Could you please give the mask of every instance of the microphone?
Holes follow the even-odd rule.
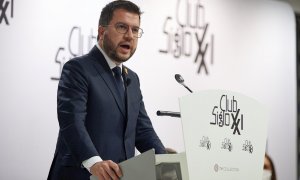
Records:
[[[187,89],[192,93],[194,92],[188,87],[184,84],[184,80],[182,76],[179,74],[175,74],[175,77],[176,81]]]
[[[158,110],[157,112],[157,116],[165,116],[176,117],[181,118],[181,116],[180,112],[164,111],[162,111]],[[179,74],[175,74],[175,78],[178,83],[182,85],[192,93],[194,92],[188,87],[184,84],[184,80],[182,76]]]
[[[157,116],[165,116],[176,117],[180,118],[181,116],[179,112],[166,111],[162,111],[158,110],[157,112]]]

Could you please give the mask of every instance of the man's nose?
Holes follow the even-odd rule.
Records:
[[[125,37],[133,39],[131,38],[134,38],[133,33],[131,28],[129,27],[127,32],[125,33]]]

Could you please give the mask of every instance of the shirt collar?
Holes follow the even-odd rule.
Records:
[[[112,69],[117,66],[119,66],[121,69],[121,74],[122,72],[122,63],[118,65],[115,64],[104,51],[103,48],[102,50],[98,43],[96,43],[96,47],[98,48],[105,58],[105,59],[107,62],[110,68],[111,69]]]

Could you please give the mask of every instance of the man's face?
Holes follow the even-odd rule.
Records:
[[[134,37],[132,33],[132,28],[135,27],[139,27],[140,25],[139,15],[127,11],[123,9],[118,9],[114,11],[114,13],[113,17],[108,27],[99,27],[98,31],[99,35],[99,44],[100,46],[105,52],[114,62],[118,64],[126,61],[133,55],[135,51],[137,46],[138,38]],[[120,23],[125,24],[129,26],[128,33],[127,31],[124,35],[116,31],[115,25]]]

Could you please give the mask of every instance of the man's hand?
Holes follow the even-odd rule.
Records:
[[[90,169],[91,174],[97,177],[98,177],[99,180],[119,180],[122,175],[121,169],[120,169],[119,165],[110,160],[106,160],[108,161],[103,161],[95,163]]]

